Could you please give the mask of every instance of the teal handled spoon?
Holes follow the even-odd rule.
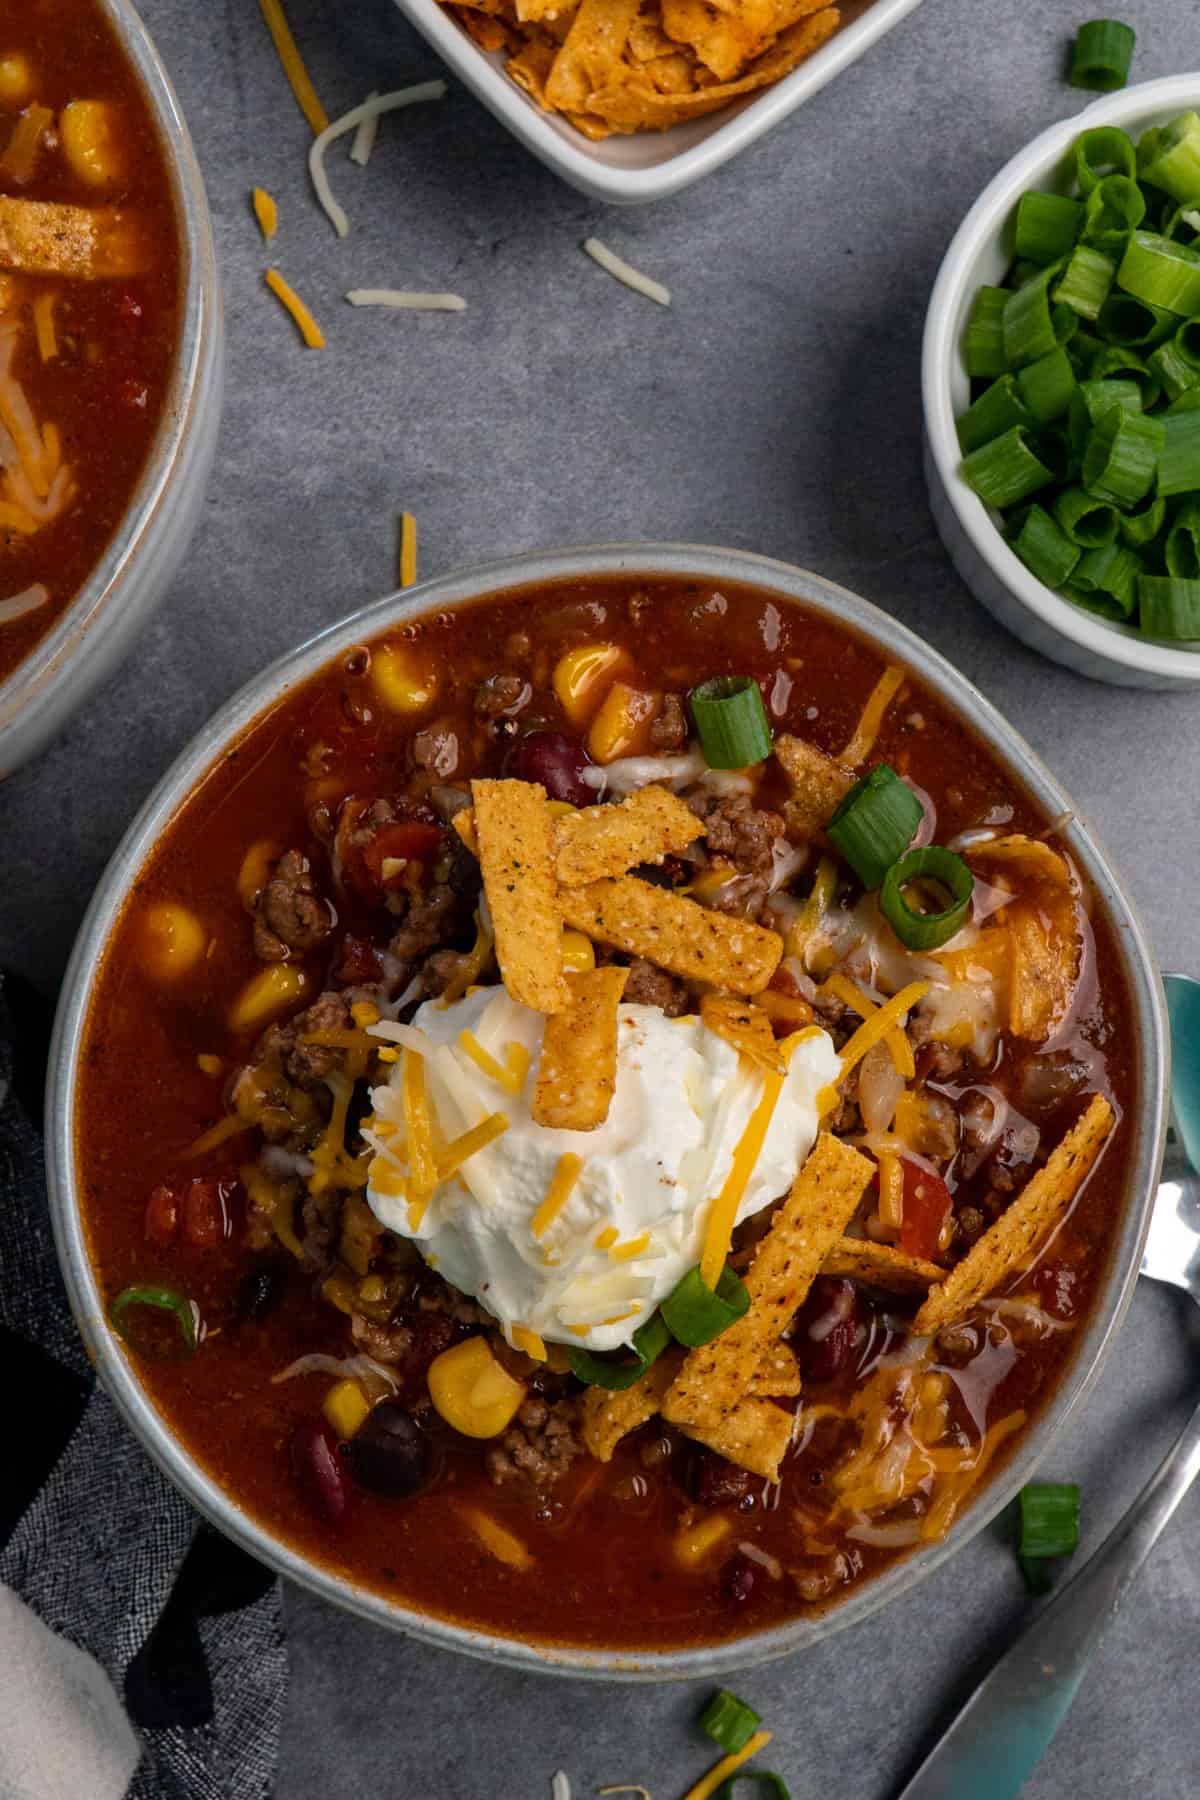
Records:
[[[1200,1407],[1134,1504],[1087,1563],[1043,1610],[987,1676],[901,1794],[898,1800],[1014,1800],[1065,1718],[1104,1633],[1140,1567],[1200,1471]],[[1200,1303],[1200,981],[1169,974],[1166,979],[1172,1048],[1171,1131],[1140,1274],[1182,1288]]]

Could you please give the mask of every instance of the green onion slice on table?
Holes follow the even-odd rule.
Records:
[[[705,1708],[699,1719],[700,1728],[721,1748],[729,1753],[736,1753],[742,1749],[762,1724],[762,1718],[754,1709],[727,1690],[719,1690]]]
[[[772,735],[758,683],[751,677],[715,677],[692,690],[688,701],[706,761],[714,769],[739,769],[761,762],[771,753]]]
[[[891,864],[906,850],[924,815],[920,800],[887,763],[879,763],[848,791],[836,808],[827,826],[827,836],[869,891],[878,887]]]
[[[1127,83],[1137,37],[1132,27],[1120,21],[1101,19],[1085,23],[1079,28],[1073,48],[1069,77],[1071,85],[1089,90],[1109,92],[1123,88]]]
[[[678,1342],[690,1348],[698,1348],[710,1342],[747,1313],[750,1302],[749,1293],[738,1275],[728,1266],[723,1269],[714,1291],[705,1284],[698,1266],[687,1272],[675,1289],[661,1302],[661,1313],[671,1336]]]
[[[761,1796],[761,1800],[791,1800],[790,1790],[778,1774],[770,1771],[742,1770],[727,1778],[714,1793],[712,1800],[737,1800],[738,1789]]]
[[[582,1348],[573,1347],[568,1350],[568,1360],[575,1377],[589,1385],[620,1392],[632,1386],[658,1358],[671,1341],[671,1335],[661,1313],[656,1313],[633,1333],[634,1357],[613,1360]]]
[[[879,895],[880,909],[900,942],[908,949],[921,952],[939,949],[956,934],[966,919],[975,880],[963,859],[953,852],[940,846],[932,845],[908,852],[887,870]],[[949,896],[949,904],[940,910],[927,912],[910,905],[904,891],[907,886],[916,882],[934,884]]]
[[[133,1285],[122,1290],[111,1303],[109,1315],[113,1327],[132,1348],[144,1350],[147,1346],[145,1332],[139,1330],[135,1322],[138,1312],[142,1309],[168,1314],[174,1320],[185,1357],[194,1354],[198,1343],[198,1314],[193,1302],[177,1290],[161,1285]]]
[[[1051,1584],[1046,1559],[1070,1556],[1077,1550],[1079,1538],[1080,1488],[1073,1483],[1031,1483],[1021,1490],[1018,1500],[1017,1558],[1031,1593],[1045,1592]]]

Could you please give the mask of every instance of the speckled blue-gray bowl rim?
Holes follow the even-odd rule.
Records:
[[[1051,817],[1074,810],[1064,791],[985,697],[934,650],[870,603],[813,573],[743,551],[675,544],[634,544],[529,553],[440,577],[386,597],[317,634],[249,682],[220,710],[165,774],[129,828],[96,889],[65,976],[52,1044],[47,1103],[47,1173],[54,1234],[71,1305],[100,1379],[146,1450],[204,1516],[261,1561],[322,1597],[362,1617],[439,1646],[518,1668],[596,1678],[646,1681],[714,1676],[790,1654],[864,1618],[935,1569],[988,1523],[1027,1481],[1092,1383],[1120,1324],[1134,1288],[1160,1166],[1167,1114],[1169,1043],[1164,994],[1142,929],[1107,858],[1077,814],[1061,833],[1111,921],[1131,999],[1139,1099],[1133,1134],[1129,1195],[1101,1294],[1056,1395],[1005,1466],[943,1542],[912,1554],[826,1612],[708,1647],[632,1652],[536,1643],[480,1630],[410,1609],[311,1561],[263,1527],[182,1447],[148,1397],[105,1318],[81,1223],[73,1141],[75,1087],[92,985],[113,927],[139,870],[179,808],[229,744],[269,708],[338,655],[395,624],[512,589],[602,575],[627,579],[663,575],[752,585],[845,622],[888,657],[902,659],[1006,764]]]
[[[101,8],[134,70],[163,145],[171,180],[180,252],[179,338],[159,426],[134,494],[102,557],[48,634],[0,685],[0,780],[37,753],[116,666],[161,598],[194,526],[215,445],[220,409],[223,365],[222,309],[211,221],[198,159],[173,86],[144,24],[128,0],[98,0]]]

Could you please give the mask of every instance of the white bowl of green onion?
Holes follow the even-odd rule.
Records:
[[[1084,675],[1124,685],[1164,688],[1200,684],[1200,72],[1159,80],[1106,96],[1076,117],[1048,129],[1001,170],[967,214],[947,252],[932,293],[924,335],[922,373],[927,475],[935,522],[957,570],[982,604],[1026,644]]]

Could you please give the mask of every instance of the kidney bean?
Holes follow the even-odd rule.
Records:
[[[690,1457],[687,1472],[687,1489],[699,1504],[709,1507],[738,1503],[751,1493],[755,1478],[748,1472],[708,1449],[699,1449]]]
[[[239,1282],[234,1303],[235,1316],[238,1321],[257,1321],[264,1317],[278,1305],[286,1292],[287,1272],[284,1264],[274,1261],[265,1261],[257,1264],[245,1273]]]
[[[339,1524],[345,1517],[350,1502],[350,1488],[334,1437],[328,1426],[321,1420],[309,1420],[298,1426],[292,1434],[289,1450],[294,1475],[310,1507],[331,1524]]]
[[[515,778],[541,783],[550,799],[566,801],[576,806],[585,806],[595,801],[597,793],[582,780],[582,772],[588,761],[582,746],[562,733],[547,731],[531,732],[518,739],[513,746],[509,759],[509,770]]]
[[[425,1485],[429,1477],[431,1460],[428,1441],[410,1413],[398,1401],[388,1400],[375,1407],[348,1448],[353,1474],[361,1485],[373,1492],[393,1498],[408,1497]]]
[[[232,1229],[229,1202],[235,1183],[228,1181],[193,1177],[184,1190],[182,1212],[184,1241],[194,1248],[210,1248],[231,1235]]]
[[[1051,1262],[1042,1265],[1034,1271],[1032,1284],[1044,1309],[1058,1320],[1067,1321],[1074,1317],[1077,1307],[1077,1273],[1071,1266],[1058,1262]]]
[[[176,1190],[166,1184],[157,1186],[152,1190],[147,1204],[144,1222],[144,1234],[146,1241],[159,1247],[166,1247],[175,1241],[179,1226],[179,1197]]]
[[[737,1553],[724,1567],[721,1580],[722,1598],[731,1606],[740,1607],[750,1600],[754,1592],[760,1570],[756,1564],[742,1553]]]
[[[819,1382],[833,1379],[847,1366],[853,1352],[859,1324],[859,1304],[854,1284],[841,1278],[817,1277],[800,1312],[791,1341],[805,1379]]]

